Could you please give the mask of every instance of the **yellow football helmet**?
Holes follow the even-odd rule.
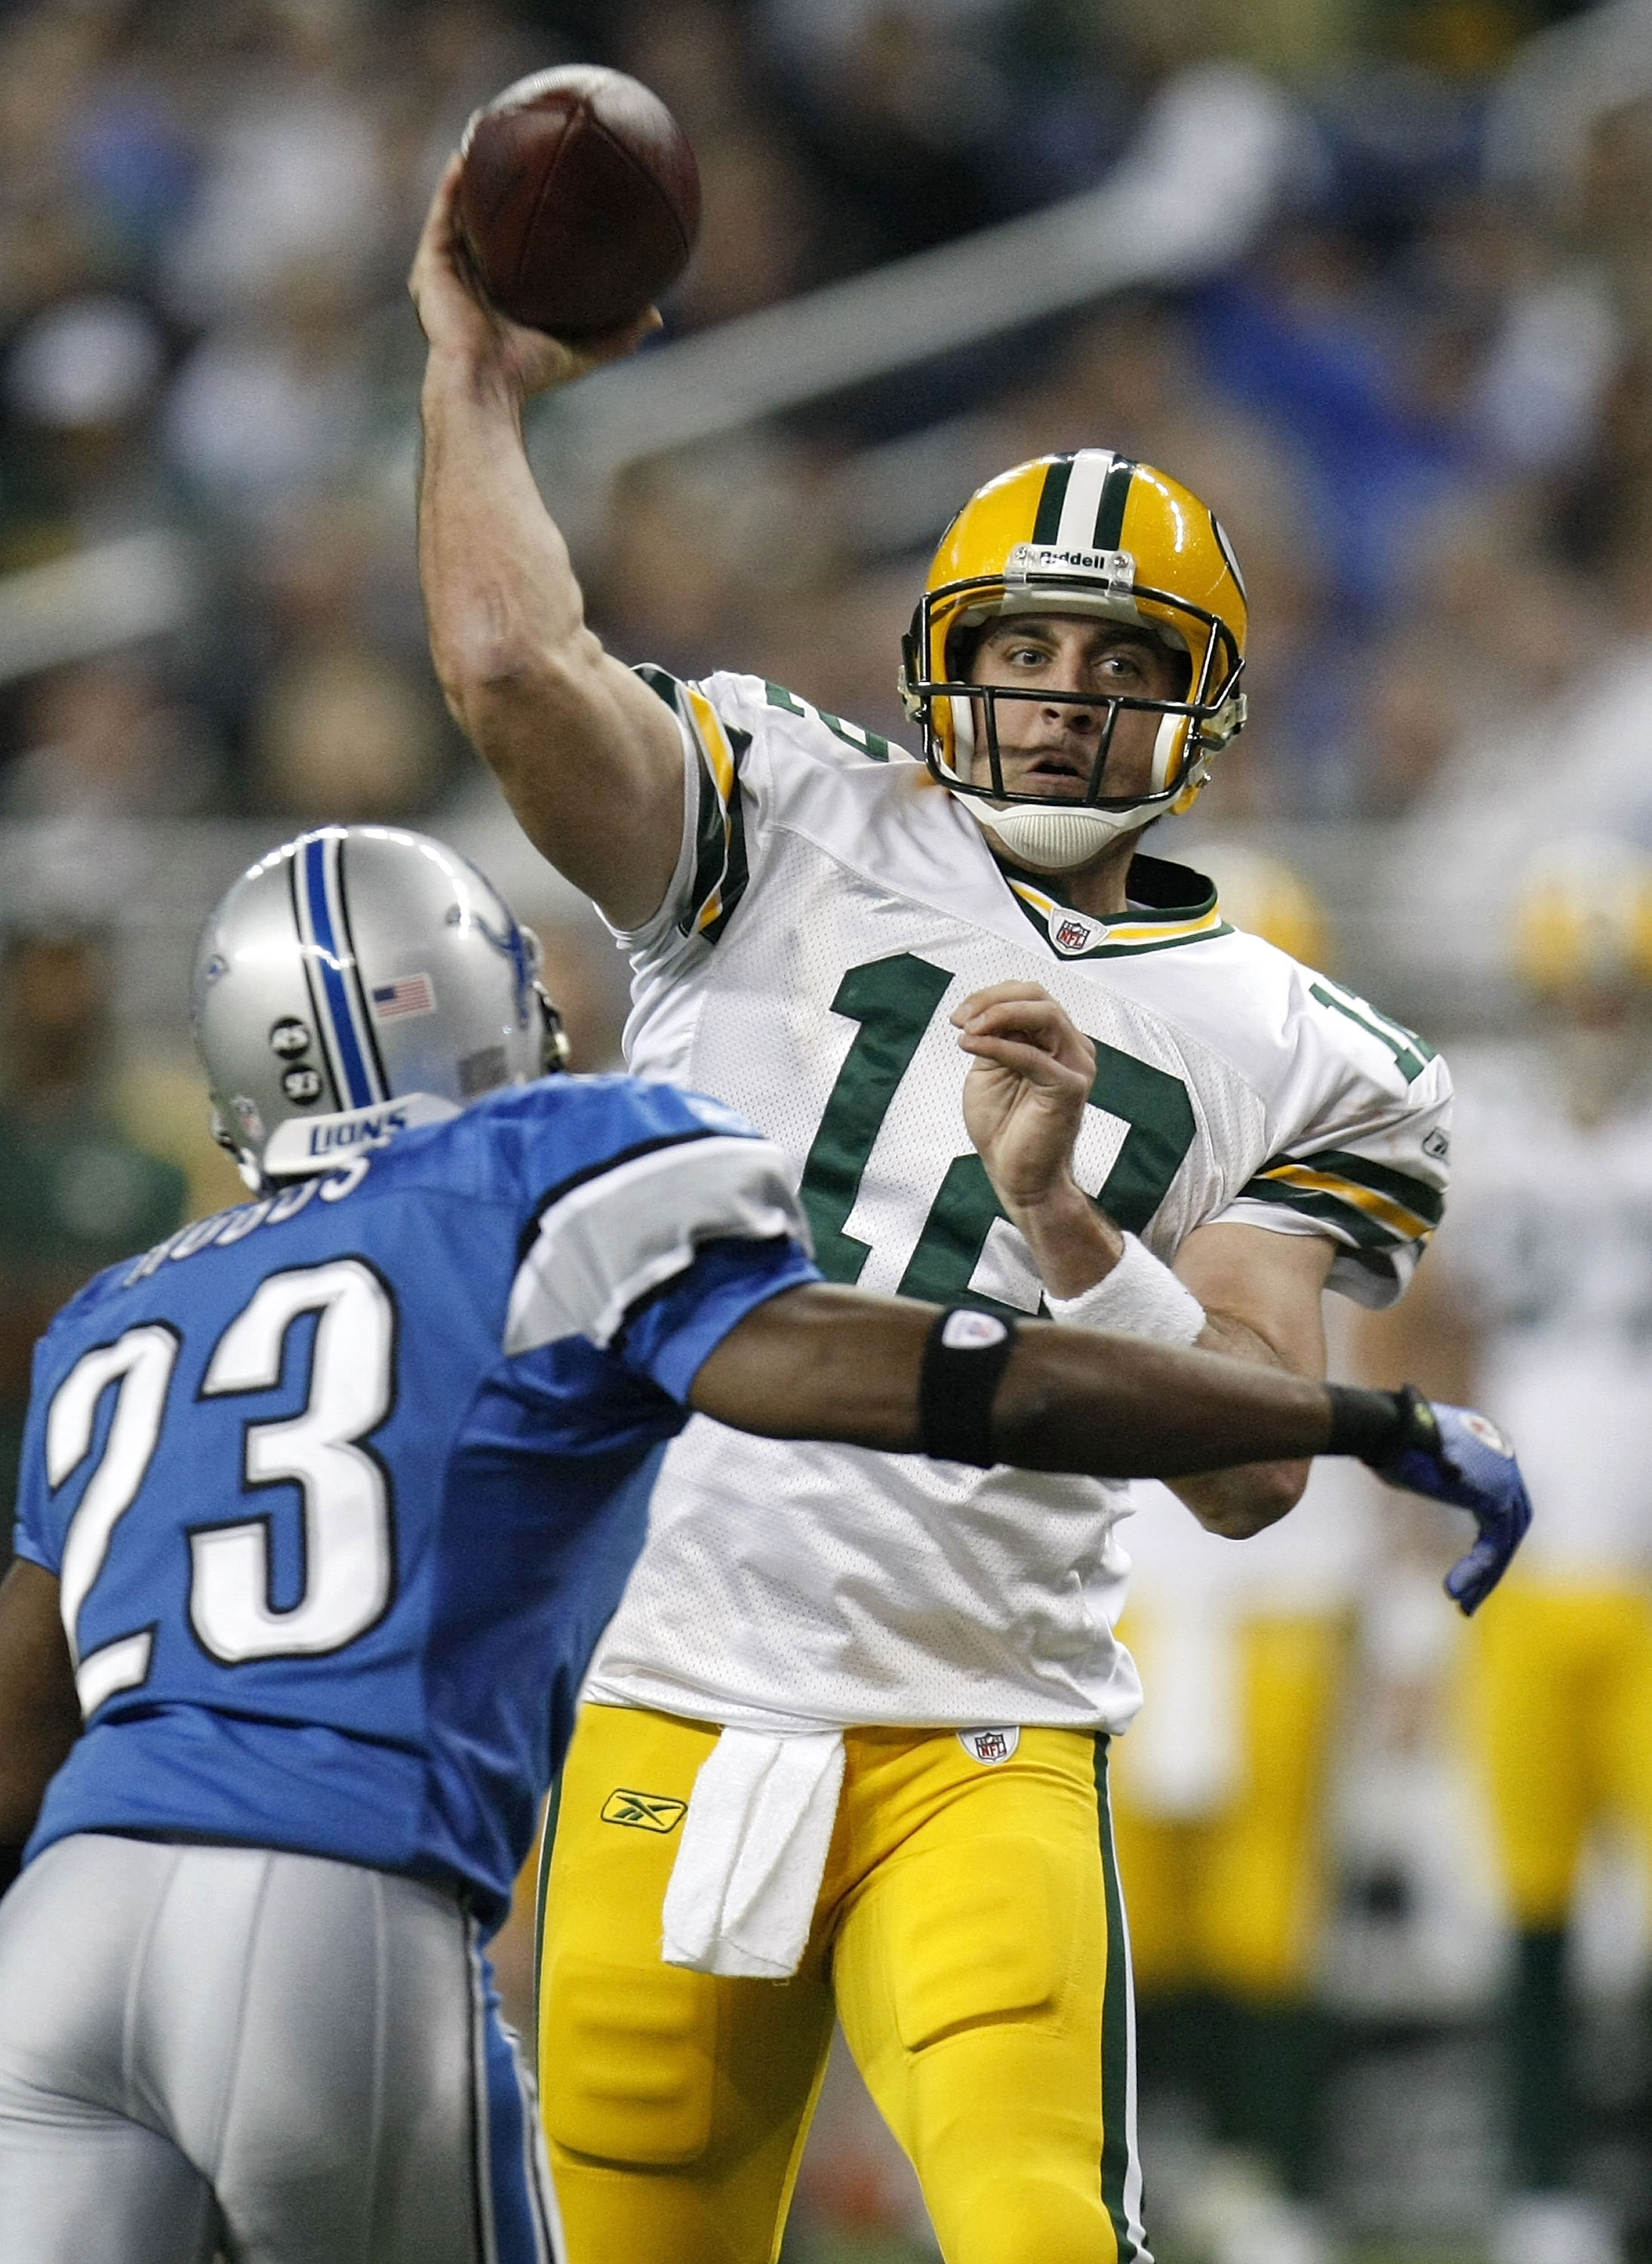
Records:
[[[1116,835],[1192,806],[1216,752],[1244,726],[1246,700],[1239,691],[1248,620],[1243,583],[1228,539],[1209,509],[1173,478],[1106,449],[1039,458],[1009,470],[978,490],[956,516],[940,542],[904,645],[901,689],[908,712],[921,725],[924,760],[1018,863],[1054,872],[1084,863]],[[1146,627],[1187,663],[1187,683],[1180,700],[974,686],[965,681],[973,633],[1006,613],[1101,614]],[[1088,787],[1080,802],[1004,790],[998,742],[997,701],[1038,698],[1106,710]],[[1104,793],[1107,759],[1120,710],[1136,708],[1160,714],[1149,792],[1128,796]],[[989,780],[975,780],[976,713],[983,718]]]
[[[1513,952],[1517,969],[1527,986],[1542,997],[1555,998],[1579,991],[1620,991],[1652,986],[1652,855],[1637,845],[1613,836],[1570,836],[1554,843],[1529,871],[1514,903]]]

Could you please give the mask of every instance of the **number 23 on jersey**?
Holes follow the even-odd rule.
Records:
[[[273,1600],[270,1517],[204,1523],[189,1530],[188,1622],[199,1645],[221,1665],[337,1651],[381,1619],[395,1593],[395,1548],[389,1484],[382,1465],[365,1442],[391,1411],[395,1395],[396,1313],[390,1290],[373,1266],[352,1256],[269,1275],[215,1342],[200,1387],[201,1397],[255,1397],[279,1385],[288,1331],[302,1315],[316,1316],[306,1403],[295,1417],[245,1423],[242,1478],[249,1489],[297,1484],[302,1497],[304,1586],[297,1602],[279,1608]],[[62,1562],[61,1605],[83,1715],[148,1679],[156,1629],[151,1624],[83,1652],[78,1626],[120,1521],[140,1495],[167,1422],[187,1419],[171,1389],[182,1340],[169,1323],[139,1324],[80,1359],[52,1397],[46,1422],[46,1476],[54,1492],[76,1474],[92,1448],[105,1393],[116,1393],[101,1455],[67,1529]]]

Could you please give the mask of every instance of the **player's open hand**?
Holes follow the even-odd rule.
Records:
[[[1431,1402],[1409,1387],[1410,1425],[1400,1450],[1372,1467],[1389,1484],[1469,1511],[1475,1519],[1479,1538],[1446,1576],[1445,1588],[1466,1615],[1472,1615],[1501,1579],[1531,1522],[1532,1506],[1513,1450],[1495,1426],[1477,1411]]]
[[[444,172],[430,207],[409,279],[409,288],[431,352],[452,355],[478,371],[494,370],[524,397],[572,383],[599,366],[630,354],[662,323],[656,309],[650,308],[625,328],[599,338],[584,340],[576,347],[508,320],[489,303],[476,277],[458,222],[459,157],[456,154]]]
[[[1096,1074],[1094,1048],[1053,998],[1034,983],[1001,983],[970,994],[952,1014],[962,1049],[975,1056],[965,1085],[963,1105],[967,1128],[1006,1208],[1014,1216],[1072,1188],[1070,1157]]]

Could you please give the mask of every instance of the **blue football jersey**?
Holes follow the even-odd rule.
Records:
[[[69,1832],[95,1829],[276,1846],[461,1883],[489,1924],[502,1916],[530,1843],[536,1806],[566,1746],[582,1674],[643,1540],[652,1477],[703,1359],[757,1303],[815,1276],[782,1157],[719,1103],[623,1078],[551,1079],[495,1094],[447,1121],[418,1125],[417,1106],[335,1121],[335,1158],[99,1277],[60,1314],[37,1353],[18,1522],[18,1550],[58,1576],[86,1729],[49,1789],[29,1855]]]

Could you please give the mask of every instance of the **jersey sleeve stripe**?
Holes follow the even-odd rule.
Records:
[[[677,927],[684,935],[697,932],[714,942],[746,890],[749,874],[738,763],[750,735],[728,729],[710,701],[698,687],[649,671],[653,687],[670,701],[689,728],[696,756],[695,863],[687,900],[677,918]]]
[[[700,1244],[721,1238],[771,1241],[785,1236],[807,1243],[807,1230],[782,1155],[771,1143],[746,1136],[712,1134],[649,1145],[562,1187],[541,1208],[538,1230],[512,1283],[503,1348],[514,1355],[577,1333],[606,1346],[640,1301],[691,1265]]]
[[[1433,1228],[1414,1215],[1386,1203],[1382,1198],[1329,1174],[1315,1173],[1301,1166],[1289,1166],[1280,1172],[1259,1175],[1242,1188],[1234,1201],[1279,1206],[1315,1219],[1362,1248],[1385,1249],[1404,1243],[1428,1239]]]
[[[679,682],[670,672],[656,664],[637,664],[632,671],[675,713],[678,707]]]
[[[1305,1165],[1313,1170],[1335,1173],[1389,1200],[1416,1215],[1431,1226],[1438,1226],[1444,1214],[1445,1198],[1439,1186],[1359,1153],[1320,1149],[1303,1157],[1283,1156],[1272,1159],[1263,1168],[1264,1172],[1288,1164]]]
[[[696,746],[697,807],[695,861],[689,897],[677,921],[679,930],[685,934],[698,927],[718,903],[720,884],[726,863],[727,831],[724,809],[717,792],[714,779],[703,751]]]

